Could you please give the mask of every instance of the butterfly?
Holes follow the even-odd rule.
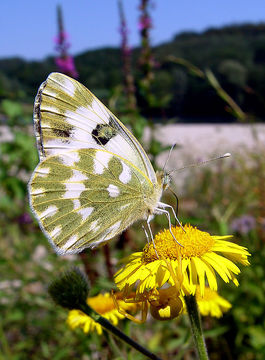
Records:
[[[39,88],[34,105],[34,128],[40,161],[33,173],[28,186],[30,206],[42,230],[58,254],[66,254],[79,252],[86,248],[93,248],[105,243],[116,235],[122,232],[137,220],[146,220],[151,234],[150,222],[154,214],[166,213],[171,229],[170,216],[167,208],[171,208],[175,216],[174,209],[169,205],[160,202],[162,192],[168,185],[168,176],[163,172],[155,172],[149,158],[140,144],[132,134],[89,90],[77,81],[65,75],[58,73],[51,73]]]

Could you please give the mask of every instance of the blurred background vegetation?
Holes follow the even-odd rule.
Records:
[[[190,76],[184,68],[170,61],[169,55],[182,58],[202,69],[211,68],[223,87],[246,112],[255,116],[256,120],[264,121],[265,104],[264,97],[265,87],[264,83],[265,73],[265,24],[244,24],[227,26],[216,29],[209,29],[201,33],[187,32],[176,35],[173,40],[152,48],[153,55],[156,61],[156,75],[152,82],[152,93],[160,98],[170,93],[170,98],[167,103],[153,109],[149,107],[141,110],[146,117],[151,114],[160,119],[162,110],[166,116],[174,117],[180,116],[182,121],[191,122],[236,121],[225,111],[222,101],[215,94],[210,86],[200,79]],[[121,84],[123,80],[121,49],[115,48],[104,48],[85,52],[74,57],[80,81],[104,101],[108,100],[113,89]],[[1,97],[20,98],[31,104],[39,85],[47,76],[51,72],[55,70],[54,63],[54,58],[50,57],[42,61],[26,61],[20,58],[0,59],[0,79]],[[141,48],[134,48],[131,53],[132,59],[132,73],[139,79],[139,59]]]
[[[187,32],[176,35],[172,41],[151,48],[149,32],[153,26],[149,1],[141,0],[139,11],[139,30],[141,42],[138,48],[129,49],[126,16],[119,1],[121,48],[106,48],[85,52],[70,59],[61,11],[58,7],[58,36],[56,42],[57,55],[41,61],[28,61],[18,58],[0,59],[0,305],[1,312],[0,333],[0,359],[113,359],[142,358],[109,336],[86,335],[79,331],[72,332],[65,324],[66,311],[56,308],[47,294],[47,285],[60,271],[73,264],[85,269],[92,284],[92,295],[113,288],[112,274],[118,269],[118,260],[133,251],[140,251],[146,241],[138,223],[104,248],[75,255],[60,257],[55,255],[30,212],[27,197],[27,182],[38,161],[32,126],[32,113],[34,98],[38,88],[50,72],[58,70],[76,77],[116,113],[132,130],[138,138],[143,138],[144,130],[148,127],[152,135],[143,144],[157,167],[157,156],[168,149],[155,138],[155,124],[193,123],[249,123],[252,128],[252,136],[256,144],[253,150],[242,148],[227,163],[220,162],[212,166],[192,169],[178,175],[183,185],[177,192],[180,200],[179,217],[185,223],[190,223],[214,234],[234,234],[234,241],[248,248],[252,255],[250,267],[242,270],[239,287],[221,285],[220,294],[232,303],[232,309],[220,319],[204,318],[203,325],[211,359],[261,360],[265,358],[265,338],[264,334],[265,304],[264,296],[265,282],[264,256],[265,226],[265,173],[264,144],[259,143],[254,124],[264,122],[265,102],[265,24],[232,25],[217,29],[209,29],[203,33]],[[163,323],[150,319],[141,326],[125,320],[120,324],[124,331],[165,359],[195,359],[187,317],[183,317]],[[153,224],[155,232],[168,225],[164,217],[158,217]],[[196,153],[193,160],[204,155]],[[169,202],[175,202],[167,194]]]

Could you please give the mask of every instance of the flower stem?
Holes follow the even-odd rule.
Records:
[[[194,340],[196,349],[198,354],[198,358],[201,360],[208,360],[208,356],[204,338],[202,330],[201,322],[198,310],[198,308],[195,296],[191,295],[184,297],[188,314],[189,316],[190,321]]]
[[[150,359],[155,360],[161,360],[161,358],[150,352],[125,334],[116,327],[111,324],[107,319],[101,316],[96,312],[89,306],[87,304],[83,304],[80,308],[83,312],[92,318],[95,322],[99,323],[102,327],[110,332],[117,337],[125,342],[144,355]]]

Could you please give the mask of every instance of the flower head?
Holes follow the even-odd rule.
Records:
[[[48,290],[50,295],[57,304],[70,310],[74,309],[78,309],[82,308],[82,305],[86,303],[86,299],[88,295],[90,288],[86,275],[79,270],[79,269],[75,267],[68,270],[61,274],[49,285]]]
[[[71,45],[68,41],[69,37],[68,33],[67,33],[64,31],[60,31],[58,35],[59,36],[55,36],[54,41],[54,42],[59,48],[63,43],[66,49]]]
[[[216,291],[212,290],[208,287],[206,287],[205,290],[204,297],[201,297],[200,293],[199,288],[197,288],[196,293],[196,297],[201,315],[206,316],[210,316],[220,318],[223,314],[223,313],[228,311],[232,306],[227,300],[219,295]]]
[[[147,15],[142,15],[139,20],[139,22],[138,27],[140,31],[141,31],[145,29],[151,28],[152,26],[152,22],[151,18]]]
[[[61,72],[72,77],[77,78],[78,74],[76,70],[73,57],[68,54],[68,50],[70,46],[69,37],[69,35],[65,32],[64,28],[62,11],[61,6],[57,6],[58,26],[58,36],[55,37],[54,41],[56,45],[55,48],[58,54],[59,55],[55,58],[55,62],[59,72]]]
[[[115,305],[112,297],[110,293],[106,293],[104,294],[100,294],[96,296],[87,298],[87,303],[91,308],[110,321],[113,325],[117,325],[119,320],[125,318],[118,310]],[[85,333],[93,332],[95,329],[100,336],[102,333],[102,328],[100,324],[96,322],[90,317],[81,311],[79,310],[71,310],[68,315],[67,324],[73,329],[78,327],[82,328]],[[119,307],[126,311],[134,312],[137,308],[137,305],[133,303],[125,303],[117,293],[116,296]]]
[[[32,219],[30,215],[29,214],[25,212],[26,213],[24,213],[17,218],[19,219],[17,219],[19,224],[24,225],[30,224],[32,223]]]
[[[143,293],[152,289],[158,289],[167,284],[176,286],[180,288],[184,295],[195,294],[196,286],[199,285],[201,297],[204,295],[206,280],[211,290],[217,290],[216,272],[226,282],[233,281],[235,285],[239,285],[236,276],[240,273],[240,269],[235,265],[235,262],[245,265],[250,265],[246,257],[250,255],[246,248],[230,242],[226,240],[229,236],[211,236],[209,233],[201,231],[196,228],[189,225],[184,226],[185,231],[180,227],[173,227],[172,231],[175,237],[182,246],[179,245],[172,236],[169,230],[165,230],[157,234],[154,240],[155,246],[151,243],[146,245],[142,252],[134,253],[125,259],[126,265],[117,272],[115,276],[115,281],[119,289],[130,288],[136,287],[136,293]]]
[[[55,62],[59,71],[65,74],[67,74],[75,78],[78,76],[74,63],[74,60],[72,56],[68,55],[67,55],[63,57],[59,57],[55,58]]]
[[[203,298],[200,293],[200,289],[197,285],[195,294],[199,310],[202,316],[209,316],[218,318],[222,317],[223,313],[227,312],[232,306],[228,301],[219,295],[217,291],[212,290],[208,287],[205,287],[205,290]],[[186,309],[187,308],[184,308],[184,313]]]

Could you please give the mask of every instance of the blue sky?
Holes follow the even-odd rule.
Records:
[[[0,5],[0,31],[1,35],[0,48],[0,58],[14,56],[19,56],[28,59],[41,59],[54,53],[54,47],[53,40],[57,32],[56,15],[56,7],[58,3],[62,5],[66,31],[70,34],[70,39],[72,44],[71,51],[74,55],[86,50],[107,46],[118,46],[120,42],[119,27],[119,20],[117,6],[117,0],[62,0],[58,2],[53,0],[1,0]],[[186,0],[182,1],[174,0],[153,0],[155,6],[152,12],[154,27],[151,34],[153,44],[155,45],[171,39],[177,33],[188,30],[201,31],[209,27],[219,27],[225,24],[249,22],[255,23],[265,21],[265,0],[224,0],[220,1],[206,0]],[[139,39],[137,25],[139,0],[123,0],[130,33],[129,41],[132,46],[138,45]]]

